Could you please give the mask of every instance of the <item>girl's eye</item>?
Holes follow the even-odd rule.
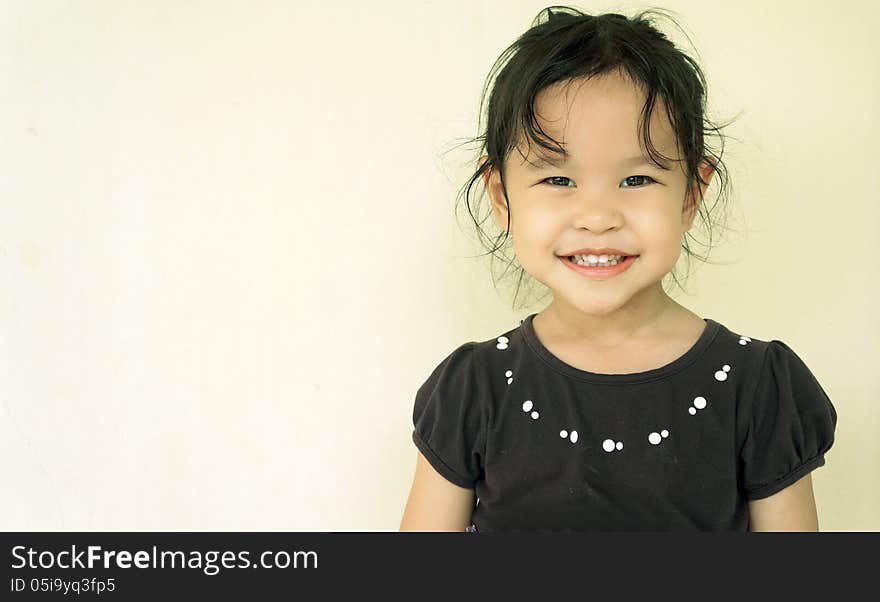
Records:
[[[568,180],[569,182],[572,181],[568,178],[560,176],[556,176],[558,177],[553,177],[547,178],[542,182],[548,182],[556,180],[556,181],[561,180]],[[552,186],[556,187],[555,185]]]
[[[650,180],[652,182],[657,182],[650,177],[651,176],[639,175],[635,175],[624,179],[623,181],[626,182],[633,179],[637,179],[642,178],[646,180],[644,185],[648,184],[647,180]],[[642,186],[626,186],[629,187],[636,187],[638,188]]]
[[[649,176],[641,175],[635,175],[624,179],[623,182],[627,182],[636,179],[643,178],[652,182],[657,182]],[[564,180],[571,181],[569,178],[561,176],[547,178],[542,182],[549,182],[553,180]],[[633,187],[638,188],[643,187],[638,185],[628,185],[624,187]],[[649,184],[646,180],[645,185]],[[555,185],[552,186],[556,187]]]

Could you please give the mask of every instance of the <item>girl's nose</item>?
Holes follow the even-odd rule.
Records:
[[[588,229],[595,232],[602,232],[609,229],[620,228],[624,222],[623,214],[615,204],[609,200],[584,195],[581,199],[575,200],[576,206],[574,220],[574,227]]]

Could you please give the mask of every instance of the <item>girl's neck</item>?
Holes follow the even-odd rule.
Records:
[[[565,343],[588,347],[600,351],[610,351],[630,347],[634,343],[660,340],[682,330],[692,329],[702,323],[701,318],[663,293],[655,302],[643,305],[635,310],[620,310],[613,316],[589,316],[563,303],[558,303],[556,299],[534,318],[533,322],[536,331],[541,332],[550,339]]]

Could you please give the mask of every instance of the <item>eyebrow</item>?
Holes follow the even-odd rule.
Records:
[[[542,154],[537,156],[537,160],[533,162],[528,163],[530,170],[538,170],[551,165],[560,169],[566,162],[565,158],[558,159],[556,155],[550,155]],[[619,164],[624,167],[635,167],[644,165],[657,166],[643,155],[638,155],[622,159]],[[659,169],[670,170],[671,168],[662,165]]]

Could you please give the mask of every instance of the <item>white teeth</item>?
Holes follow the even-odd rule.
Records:
[[[606,266],[612,266],[622,262],[625,256],[607,255],[588,255],[584,256],[576,255],[573,258],[574,262],[580,265],[597,266],[601,265]]]

